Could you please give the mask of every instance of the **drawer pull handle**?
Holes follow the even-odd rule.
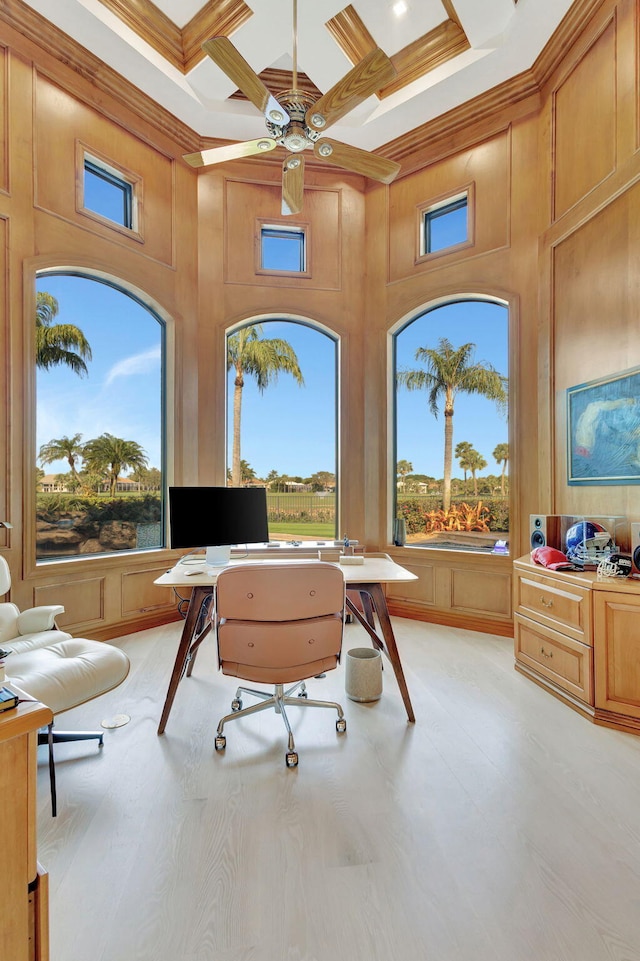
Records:
[[[546,658],[551,659],[553,656],[553,652],[549,652],[545,651],[544,647],[541,647],[541,655]]]
[[[542,594],[540,597],[540,602],[543,607],[547,608],[551,608],[553,605],[553,600],[546,600],[544,596]]]

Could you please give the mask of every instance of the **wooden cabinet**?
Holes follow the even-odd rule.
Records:
[[[596,708],[625,716],[625,724],[630,724],[629,718],[638,719],[637,728],[640,733],[640,591],[636,594],[623,593],[602,590],[594,593],[594,624],[598,639],[595,670],[596,684]]]
[[[2,845],[3,861],[2,896],[0,900],[0,958],[15,961],[49,961],[48,932],[48,890],[46,874],[37,862],[36,847],[36,754],[38,729],[52,721],[51,710],[36,702],[27,702],[12,710],[0,713],[0,810],[2,814]]]
[[[591,612],[589,587],[564,580],[560,577],[537,571],[530,572],[518,571],[515,581],[516,595],[514,609],[539,623],[558,631],[591,646]]]
[[[626,578],[599,580],[595,572],[554,572],[533,564],[528,556],[514,562],[514,632],[516,668],[596,723],[640,734],[640,580]]]
[[[519,662],[526,665],[552,683],[590,705],[593,704],[593,653],[591,647],[578,641],[567,635],[561,634],[516,613],[515,622],[516,657]]]

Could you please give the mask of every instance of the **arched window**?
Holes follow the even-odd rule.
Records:
[[[234,486],[260,485],[267,487],[270,540],[291,541],[335,539],[337,528],[337,339],[322,329],[303,321],[271,317],[258,319],[232,330],[227,334],[227,483]]]
[[[509,534],[508,359],[508,311],[504,303],[467,299],[434,306],[408,321],[394,335],[395,430],[394,471],[394,541],[409,547],[432,548],[507,553]]]
[[[44,272],[38,276],[36,284],[36,461],[38,469],[36,497],[36,557],[37,561],[162,547],[164,325],[152,311],[132,295],[100,279],[64,272]]]

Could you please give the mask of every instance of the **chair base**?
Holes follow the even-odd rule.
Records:
[[[104,732],[72,731],[54,731],[52,722],[47,728],[38,732],[38,745],[47,744],[49,755],[49,770],[51,791],[52,813],[53,818],[57,816],[57,802],[54,759],[53,752],[53,744],[84,740],[98,740],[100,748],[104,745]]]
[[[284,684],[275,684],[273,695],[267,692],[245,687],[238,687],[232,706],[232,713],[222,718],[218,725],[215,741],[215,751],[223,751],[226,746],[226,738],[223,732],[225,724],[230,721],[273,708],[282,718],[288,733],[288,750],[285,758],[287,767],[296,767],[298,763],[293,734],[285,708],[287,706],[328,708],[337,710],[336,731],[343,734],[346,730],[346,723],[343,710],[339,703],[309,699],[304,681],[300,681],[284,691]],[[260,703],[242,709],[242,693],[249,694],[259,699]],[[297,691],[296,697],[292,695]]]

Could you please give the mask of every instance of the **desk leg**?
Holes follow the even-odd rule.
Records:
[[[409,721],[415,723],[415,718],[389,614],[385,595],[381,585],[373,583],[358,585],[357,589],[360,593],[369,595],[379,622],[382,639],[372,627],[369,616],[368,605],[363,604],[366,616],[362,614],[347,596],[347,606],[365,629],[371,638],[375,646],[386,654],[392,665]]]
[[[187,665],[189,655],[194,637],[200,611],[204,598],[211,593],[211,588],[200,586],[195,586],[192,591],[188,609],[167,693],[161,718],[157,731],[158,735],[163,734],[166,726],[178,685]],[[196,646],[199,642],[202,638],[198,638]]]

